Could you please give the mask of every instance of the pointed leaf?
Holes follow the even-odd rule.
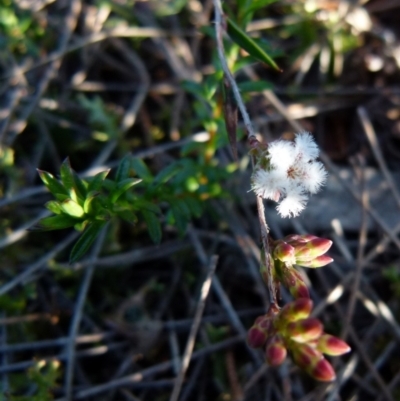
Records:
[[[157,216],[152,212],[150,212],[146,210],[141,210],[141,212],[146,222],[150,237],[156,244],[160,243],[162,234],[161,229],[161,225],[159,220]]]
[[[232,40],[251,55],[258,60],[268,65],[277,71],[281,72],[281,70],[270,56],[245,32],[231,19],[227,17],[227,31]]]
[[[53,195],[57,197],[58,193],[60,195],[68,195],[68,192],[60,182],[51,174],[45,171],[39,170],[40,169],[37,170],[41,179],[45,185]]]
[[[128,178],[118,183],[117,187],[116,188],[111,194],[111,203],[115,203],[121,195],[125,192],[131,187],[141,182],[143,180],[141,179]]]
[[[136,214],[129,210],[122,210],[116,212],[117,215],[124,220],[132,224],[136,224],[137,220],[138,220]]]
[[[131,155],[126,155],[121,161],[119,164],[116,175],[115,179],[118,183],[129,178],[129,172],[131,165]]]
[[[157,185],[166,183],[183,169],[183,166],[179,163],[173,163],[160,171],[157,175],[154,180],[154,184]]]
[[[153,176],[148,168],[142,159],[138,158],[134,157],[136,158],[132,158],[132,166],[136,173],[139,177],[146,181],[151,181],[153,178]]]
[[[64,186],[69,193],[74,187],[74,179],[72,169],[70,163],[69,158],[66,158],[62,164],[60,170],[61,180]]]
[[[74,226],[78,220],[68,215],[62,214],[60,215],[52,216],[41,219],[33,229],[33,230],[46,231],[54,230],[63,229]]]
[[[69,263],[73,263],[82,257],[88,250],[106,223],[105,221],[95,221],[89,225],[84,231],[74,246],[70,254],[70,258]]]
[[[45,207],[53,213],[57,215],[61,214],[62,213],[62,209],[60,203],[56,201],[50,201],[45,204]]]
[[[75,171],[72,171],[73,176],[74,180],[74,187],[77,193],[78,197],[82,200],[86,197],[87,193],[87,183],[83,182],[85,181],[81,179]]]
[[[71,199],[68,199],[62,203],[61,206],[62,210],[67,214],[73,217],[79,218],[83,216],[84,214],[84,210],[79,204],[75,202]]]
[[[106,177],[110,171],[110,169],[109,169],[99,173],[92,177],[91,178],[89,185],[87,189],[88,192],[96,191],[100,191],[103,182]]]

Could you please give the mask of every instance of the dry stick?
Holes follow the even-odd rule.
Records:
[[[75,361],[75,346],[81,320],[84,305],[89,287],[95,270],[95,266],[94,262],[101,250],[105,237],[108,225],[106,225],[102,230],[94,246],[91,257],[92,264],[87,268],[80,288],[69,333],[69,342],[66,351],[67,355],[65,385],[65,396],[67,401],[72,400],[74,363]]]
[[[29,278],[37,271],[43,267],[46,263],[64,249],[81,234],[78,232],[74,232],[58,244],[42,257],[34,263],[26,268],[24,271],[7,283],[0,287],[0,296],[8,292],[18,285],[22,283]]]
[[[51,62],[38,83],[35,89],[35,93],[30,103],[22,110],[21,115],[13,125],[13,129],[10,129],[10,137],[7,142],[10,144],[14,141],[15,137],[25,129],[29,117],[35,108],[40,98],[45,91],[54,73],[61,65],[61,60],[58,58]],[[63,55],[73,30],[74,30],[78,19],[81,8],[81,0],[70,0],[69,9],[65,18],[65,22],[58,44],[58,48],[55,53],[55,55]],[[23,69],[19,68],[18,72],[20,75]]]
[[[227,78],[229,82],[233,92],[236,101],[241,113],[245,126],[247,132],[248,140],[250,141],[256,139],[255,133],[253,129],[251,121],[246,108],[241,97],[239,89],[235,80],[228,66],[225,56],[223,40],[223,13],[221,4],[220,0],[214,0],[215,18],[215,28],[217,49],[219,58],[223,71]]]
[[[171,401],[177,401],[180,393],[185,374],[189,365],[193,350],[197,333],[201,322],[201,318],[205,307],[206,299],[208,295],[211,285],[212,279],[214,275],[218,259],[218,256],[214,255],[211,259],[209,270],[206,278],[202,286],[201,291],[200,299],[197,306],[193,324],[190,331],[184,354],[180,371],[175,383],[170,400]]]
[[[115,388],[126,387],[143,380],[143,379],[168,370],[172,367],[172,361],[167,361],[151,367],[150,367],[138,372],[86,389],[81,390],[76,393],[73,400],[81,399],[103,393]],[[216,344],[211,345],[192,353],[192,360],[193,360],[229,347],[244,341],[245,336],[239,335],[234,337],[233,337]],[[58,401],[66,401],[65,397],[55,400]]]
[[[400,208],[400,195],[397,189],[392,176],[390,173],[383,156],[379,145],[375,131],[365,108],[361,106],[357,108],[357,112],[365,134],[369,142],[371,149],[378,164],[390,188],[399,208]]]
[[[361,198],[362,214],[362,219],[359,234],[359,238],[357,254],[356,269],[352,286],[345,319],[341,336],[345,341],[354,313],[357,296],[357,292],[360,286],[362,275],[362,271],[365,264],[363,260],[367,238],[368,218],[366,208],[368,204],[369,196],[365,181],[365,175],[363,159],[359,167],[360,173]]]

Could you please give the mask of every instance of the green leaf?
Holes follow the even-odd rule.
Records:
[[[191,214],[196,217],[200,217],[201,216],[203,211],[202,202],[199,200],[193,197],[186,197],[184,201],[190,210]]]
[[[88,225],[78,240],[75,244],[70,254],[69,264],[73,263],[82,257],[88,250],[106,223],[105,221],[95,221]]]
[[[143,180],[141,179],[128,178],[118,183],[118,184],[116,188],[111,194],[111,203],[115,203],[121,195],[133,186],[141,182]]]
[[[77,193],[78,197],[82,200],[86,197],[87,193],[87,183],[83,182],[85,181],[81,179],[75,171],[72,171],[73,176],[74,180],[74,187]]]
[[[63,229],[74,226],[78,220],[68,215],[62,214],[60,215],[52,216],[41,219],[33,229],[34,230],[47,231],[54,230]]]
[[[156,214],[161,214],[161,209],[156,205],[155,204],[144,199],[137,199],[136,201],[135,199],[133,206],[136,209],[134,210],[138,210],[142,211],[142,209],[146,210],[146,211],[155,213]]]
[[[68,192],[61,183],[57,180],[55,178],[53,175],[45,171],[39,170],[40,169],[37,170],[41,179],[45,185],[53,195],[57,197],[57,195],[68,195]]]
[[[175,224],[178,229],[180,234],[182,235],[185,233],[187,225],[189,219],[187,215],[187,206],[186,208],[182,208],[182,206],[181,202],[176,202],[176,201],[170,203],[171,211],[175,221]]]
[[[247,82],[243,82],[238,84],[239,89],[241,93],[250,92],[261,92],[265,90],[268,90],[273,88],[273,84],[271,82],[265,81],[249,81]]]
[[[120,182],[129,178],[129,172],[131,165],[131,155],[126,155],[121,161],[119,164],[116,174],[116,176],[115,181]]]
[[[84,210],[79,204],[75,202],[71,199],[68,199],[62,203],[61,206],[63,212],[73,217],[79,218],[83,216],[84,214]]]
[[[156,244],[160,243],[162,234],[161,229],[161,225],[159,220],[157,216],[152,212],[142,209],[141,212],[146,222],[150,237]]]
[[[109,169],[99,173],[92,177],[91,178],[89,185],[87,189],[88,192],[96,191],[100,191],[102,187],[102,184],[104,180],[110,171],[110,169]]]
[[[45,204],[45,207],[53,213],[57,215],[61,214],[62,213],[62,209],[60,203],[56,201],[52,200],[54,201],[50,201]]]
[[[116,214],[121,218],[129,223],[134,224],[136,224],[137,220],[138,220],[136,214],[129,210],[120,210],[122,211],[117,211]]]
[[[66,158],[62,164],[60,170],[61,180],[66,190],[69,192],[75,187],[73,172],[70,163],[69,158]]]
[[[227,23],[228,27],[227,31],[232,40],[251,55],[258,60],[268,65],[277,71],[281,72],[281,70],[269,55],[231,19],[227,17]]]
[[[132,158],[132,166],[135,171],[137,175],[145,181],[151,181],[153,178],[153,176],[148,168],[141,158]]]
[[[156,185],[163,184],[170,180],[173,177],[182,170],[183,166],[178,162],[179,163],[174,163],[168,166],[160,171],[155,178],[153,183]]]

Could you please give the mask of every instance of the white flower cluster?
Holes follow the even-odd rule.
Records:
[[[323,165],[315,159],[319,156],[319,149],[310,133],[303,132],[295,135],[295,141],[277,140],[270,143],[265,156],[267,160],[259,160],[252,176],[252,190],[259,196],[279,202],[277,209],[278,213],[283,217],[295,217],[304,209],[308,198],[308,193],[315,194],[324,183],[326,179],[327,173]],[[268,166],[265,168],[260,166]]]

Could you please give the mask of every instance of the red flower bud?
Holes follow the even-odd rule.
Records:
[[[313,369],[309,370],[308,373],[315,379],[320,381],[324,381],[328,382],[332,381],[336,379],[336,375],[334,370],[330,363],[324,358],[319,361],[318,361]]]
[[[265,332],[258,327],[257,326],[253,326],[248,330],[247,339],[248,345],[252,348],[258,348],[263,347],[267,339],[267,336]]]
[[[332,241],[327,239],[321,238],[315,238],[304,244],[295,246],[295,250],[296,260],[300,260],[305,261],[309,260],[314,259],[326,253],[330,248],[332,244]]]
[[[278,366],[282,364],[285,359],[287,355],[287,351],[284,344],[282,337],[278,335],[275,335],[269,339],[267,343],[266,350],[266,358],[268,363],[272,366]]]
[[[309,261],[296,260],[296,264],[300,266],[312,268],[315,268],[322,267],[334,261],[333,260],[332,258],[326,255],[322,255],[318,257]]]
[[[294,301],[285,305],[281,310],[279,314],[279,320],[286,323],[286,324],[290,322],[297,321],[303,319],[308,318],[311,312],[313,304],[309,298],[299,298]]]
[[[292,340],[297,341],[295,342],[304,343],[316,339],[320,337],[323,331],[323,325],[318,319],[314,318],[305,319],[289,323],[286,329],[288,334]]]
[[[286,262],[291,264],[295,263],[295,248],[285,242],[281,241],[280,240],[274,248],[273,253],[274,258],[279,260],[283,262]]]
[[[347,343],[336,337],[328,334],[324,334],[318,339],[317,346],[316,344],[317,349],[325,354],[335,356],[341,355],[347,353],[351,351],[351,349]]]
[[[286,265],[281,268],[281,281],[284,286],[290,291],[291,295],[295,298],[309,298],[309,292],[307,287],[300,273],[291,266]]]

